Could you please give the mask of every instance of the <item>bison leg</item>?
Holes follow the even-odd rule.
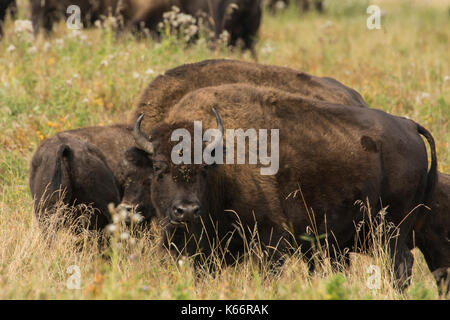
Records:
[[[412,268],[414,260],[413,256],[410,250],[406,246],[402,246],[395,249],[395,245],[392,240],[391,245],[391,258],[393,263],[394,287],[399,290],[402,291],[407,288],[410,284],[412,272]]]
[[[324,11],[323,8],[323,1],[321,0],[316,0],[314,4],[315,5],[315,9],[320,13],[322,13]]]
[[[297,2],[299,9],[303,12],[307,12],[309,9],[310,5],[309,0],[298,0]]]

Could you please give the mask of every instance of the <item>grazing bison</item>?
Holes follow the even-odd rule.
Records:
[[[154,215],[149,194],[151,180],[149,176],[149,162],[140,154],[144,152],[133,147],[134,141],[129,128],[123,125],[116,125],[108,127],[92,127],[66,131],[46,140],[37,150],[32,160],[30,178],[30,189],[35,202],[35,213],[39,214],[46,209],[52,209],[58,199],[60,186],[67,191],[62,200],[64,204],[90,204],[98,210],[100,219],[95,225],[96,228],[103,228],[109,221],[108,203],[120,204],[122,208],[129,209],[133,206],[148,222]]]
[[[220,38],[221,34],[225,31],[229,34],[228,44],[232,46],[238,46],[243,49],[250,49],[255,57],[254,42],[260,26],[262,13],[261,4],[261,0],[213,0],[213,12],[214,30],[216,38]]]
[[[153,1],[147,1],[148,5],[141,9],[139,13],[132,18],[137,23],[142,20],[147,28],[154,32],[158,32],[158,24],[163,21],[163,12],[171,11],[174,6],[179,8],[181,12],[197,18],[205,18],[206,23],[214,32],[215,39],[219,39],[225,30],[228,34],[228,45],[239,46],[245,49],[253,50],[254,41],[260,25],[261,19],[261,7],[260,0],[155,0]]]
[[[93,26],[97,20],[100,20],[110,15],[117,18],[118,28],[122,28],[139,27],[142,22],[146,23],[145,19],[154,17],[143,14],[149,12],[151,8],[157,7],[161,3],[167,3],[167,0],[155,0],[151,1],[135,0],[47,0],[43,1],[39,0],[30,0],[31,16],[35,33],[42,27],[43,27],[47,33],[51,32],[55,22],[63,18],[66,19],[69,15],[67,12],[68,6],[75,5],[80,8],[80,16],[83,27]],[[168,9],[169,5],[163,8]]]
[[[410,247],[412,248],[414,243],[420,249],[424,256],[430,270],[433,274],[436,280],[439,289],[443,289],[443,293],[449,293],[450,255],[450,175],[438,173],[438,181],[430,203],[431,212],[428,212],[419,218],[414,228],[415,236]],[[446,288],[442,288],[445,284]]]
[[[163,120],[168,111],[185,95],[192,91],[206,87],[225,84],[240,83],[273,88],[293,93],[300,94],[306,98],[361,107],[368,107],[359,93],[352,89],[331,78],[314,76],[288,68],[233,60],[207,60],[196,63],[183,65],[169,70],[156,78],[149,84],[140,97],[137,108],[132,114],[130,123],[134,123],[141,113],[146,113],[142,125],[144,131],[148,131]]]
[[[390,241],[389,251],[393,259],[396,284],[402,286],[409,281],[413,259],[406,242],[418,214],[413,209],[420,204],[429,204],[436,177],[436,158],[434,140],[428,131],[411,120],[390,115],[382,111],[310,99],[303,96],[269,88],[257,88],[242,84],[206,88],[189,93],[176,105],[168,111],[164,121],[145,134],[140,130],[141,115],[136,122],[134,133],[137,147],[146,152],[151,159],[153,168],[151,194],[153,206],[159,215],[166,217],[167,225],[164,231],[164,242],[166,246],[191,255],[199,251],[208,256],[217,250],[227,253],[226,260],[230,262],[244,252],[244,238],[249,239],[249,232],[257,228],[260,241],[268,256],[276,260],[295,243],[300,243],[303,252],[309,252],[310,242],[302,242],[302,236],[311,229],[318,235],[331,235],[327,241],[335,248],[352,248],[355,234],[355,226],[364,216],[354,204],[356,200],[367,199],[373,207],[390,206],[385,219],[397,227],[400,235]],[[279,129],[279,144],[269,143],[271,150],[279,149],[279,169],[275,175],[261,175],[261,164],[174,164],[171,160],[172,150],[178,143],[170,139],[175,129],[184,128],[193,133],[193,120],[201,120],[204,128],[218,127],[223,134],[226,129]],[[425,137],[431,148],[431,166],[428,172],[427,150],[421,136]],[[221,152],[215,143],[207,146],[217,154]],[[182,149],[177,155],[189,154],[191,150]],[[211,111],[212,106],[217,110],[215,121]],[[234,138],[227,130],[226,140]],[[232,149],[226,148],[225,155]]]
[[[17,7],[16,0],[0,0],[0,39],[3,35],[3,29],[2,25],[3,25],[7,12],[8,8],[10,10],[11,16],[15,17],[15,16],[17,12]]]
[[[61,133],[52,138],[46,140],[39,148],[32,159],[29,182],[31,193],[35,201],[34,210],[40,224],[44,227],[49,216],[54,213],[59,204],[60,199],[64,205],[75,206],[83,204],[92,206],[93,212],[89,210],[88,222],[81,225],[90,229],[103,229],[110,221],[110,216],[107,207],[109,203],[119,204],[120,197],[116,179],[108,166],[102,152],[94,145],[68,133]],[[70,218],[66,218],[64,222],[72,223],[79,220],[84,211],[82,207],[77,207]]]

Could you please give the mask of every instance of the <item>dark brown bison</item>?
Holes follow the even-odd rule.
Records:
[[[253,50],[254,41],[257,35],[261,20],[261,7],[260,0],[154,0],[152,1],[147,1],[148,5],[140,9],[138,14],[134,15],[134,24],[141,22],[152,32],[159,32],[158,28],[158,24],[163,21],[163,14],[168,11],[171,11],[174,6],[179,8],[181,12],[203,20],[214,32],[215,39],[219,39],[225,30],[228,34],[227,44],[233,46],[239,46],[245,49]]]
[[[261,7],[261,0],[213,0],[213,12],[214,30],[216,38],[220,38],[221,35],[225,30],[228,34],[228,44],[232,46],[237,46],[242,48],[252,50],[255,57],[255,53],[253,49],[255,40],[261,23],[262,10]]]
[[[148,165],[151,163],[141,155],[145,153],[134,147],[134,140],[129,126],[119,124],[105,127],[101,126],[84,128],[67,131],[67,132],[77,136],[95,145],[103,153],[107,163],[117,180],[121,198],[121,207],[134,207],[136,211],[143,215],[147,222],[154,216],[154,212],[148,192],[150,188],[151,181],[148,176],[149,170]]]
[[[61,19],[67,19],[72,12],[67,12],[69,6],[75,5],[79,7],[80,11],[80,21],[84,27],[93,26],[97,20],[101,20],[109,16],[116,17],[117,29],[135,27],[139,27],[144,18],[148,18],[142,14],[148,12],[148,8],[160,2],[168,3],[168,1],[156,0],[152,1],[140,0],[44,0],[30,0],[31,16],[35,32],[38,32],[42,26],[48,34],[52,31],[53,24]]]
[[[419,218],[414,228],[415,236],[412,240],[411,249],[414,245],[420,249],[424,256],[429,268],[436,280],[438,287],[447,293],[449,292],[450,256],[450,176],[442,173],[438,173],[438,180],[435,191],[432,196],[430,204],[431,211],[426,213]]]
[[[65,190],[61,201],[68,206],[80,204],[91,205],[97,212],[90,224],[95,229],[102,229],[110,220],[110,215],[107,209],[108,203],[120,204],[120,208],[128,210],[133,208],[143,216],[146,222],[154,216],[149,193],[151,181],[149,175],[149,162],[142,155],[142,151],[133,147],[134,142],[129,128],[121,125],[106,127],[92,127],[66,131],[44,141],[35,154],[31,163],[30,178],[30,189],[35,202],[35,212],[38,216],[46,211],[50,213],[54,212],[54,206],[61,195],[59,189]]]
[[[196,63],[183,65],[169,70],[156,78],[149,84],[140,97],[137,107],[131,116],[130,123],[134,123],[141,113],[145,113],[145,118],[142,123],[143,130],[148,131],[163,120],[169,110],[181,100],[184,95],[201,88],[225,84],[240,83],[279,89],[287,92],[300,94],[306,98],[361,107],[368,107],[359,93],[352,89],[331,78],[314,76],[289,68],[232,60],[206,60]]]
[[[8,8],[10,12],[12,17],[16,17],[15,16],[17,12],[17,5],[16,0],[0,0],[0,39],[3,35],[3,28],[2,26],[4,22],[7,12]]]
[[[32,160],[29,181],[31,193],[35,202],[34,209],[39,222],[42,227],[46,226],[49,216],[54,214],[58,206],[62,204],[75,207],[69,217],[64,218],[64,223],[80,222],[81,215],[87,213],[87,220],[76,227],[87,227],[91,229],[103,229],[110,221],[110,216],[108,210],[108,203],[118,204],[121,200],[116,180],[107,164],[102,152],[96,146],[70,134],[62,133],[48,139],[39,147]],[[83,205],[92,206],[92,210],[85,210]]]
[[[363,214],[355,205],[355,200],[368,199],[373,208],[390,205],[385,219],[396,226],[400,235],[390,241],[389,250],[394,262],[396,284],[403,285],[409,281],[413,259],[406,242],[418,215],[416,205],[429,203],[436,177],[436,159],[434,141],[430,133],[421,126],[410,120],[393,116],[381,111],[310,99],[301,95],[268,88],[258,88],[242,84],[206,88],[189,93],[179,103],[169,110],[163,122],[145,135],[139,129],[142,116],[136,122],[134,134],[137,146],[146,152],[151,159],[153,168],[151,194],[153,204],[158,214],[168,222],[164,232],[165,245],[188,255],[201,251],[206,257],[216,250],[225,252],[229,262],[244,252],[244,236],[249,239],[249,231],[257,229],[261,243],[268,255],[276,260],[295,243],[301,243],[302,252],[309,252],[310,242],[302,242],[302,236],[310,230],[319,235],[329,235],[328,242],[335,248],[352,248],[355,234],[355,225],[363,219]],[[175,129],[184,128],[192,133],[194,120],[202,120],[203,128],[238,129],[279,129],[279,169],[275,175],[261,175],[261,164],[174,164],[171,159],[173,149],[178,143],[170,138]],[[420,135],[425,137],[430,144],[432,160],[429,172],[426,148]],[[212,106],[218,111],[215,118],[211,112]],[[271,150],[276,150],[275,144],[269,144]],[[225,155],[231,150],[226,147]],[[225,135],[228,144],[228,131]]]
[[[267,6],[269,10],[269,11],[273,12],[277,10],[279,8],[283,8],[287,7],[290,3],[290,1],[288,0],[268,0],[267,2]],[[309,0],[296,0],[297,5],[299,9],[303,12],[305,12],[309,10],[310,9],[311,1]],[[323,12],[323,0],[314,0],[314,5],[315,9],[319,12]]]

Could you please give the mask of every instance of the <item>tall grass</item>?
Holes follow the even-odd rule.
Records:
[[[266,266],[255,235],[249,238],[247,251],[252,257],[232,266],[222,267],[214,276],[205,271],[200,278],[196,276],[192,261],[176,262],[158,246],[160,235],[156,224],[148,230],[131,233],[132,244],[111,247],[111,252],[100,255],[97,236],[88,237],[61,230],[50,246],[41,233],[32,210],[32,202],[28,187],[29,162],[34,151],[41,141],[59,131],[90,125],[105,125],[124,121],[134,106],[139,93],[156,75],[178,65],[213,58],[230,58],[252,61],[251,53],[222,48],[212,51],[204,41],[187,46],[172,38],[157,42],[147,38],[136,40],[131,34],[116,38],[109,29],[90,29],[74,34],[60,22],[50,38],[41,35],[31,41],[14,32],[14,24],[8,17],[5,27],[5,35],[0,44],[0,298],[125,299],[373,299],[417,299],[438,298],[437,288],[420,252],[414,249],[415,260],[411,286],[403,293],[393,290],[383,242],[379,242],[371,256],[351,254],[351,267],[335,270],[323,257],[330,248],[316,247],[317,267],[311,275],[303,256],[298,253],[287,258],[279,274],[271,276],[260,265]],[[450,109],[450,58],[448,50],[450,31],[448,4],[437,0],[428,3],[386,0],[377,2],[384,13],[381,30],[367,30],[365,7],[358,2],[346,1],[342,6],[332,1],[326,1],[327,12],[323,14],[309,13],[301,16],[293,7],[274,16],[265,13],[256,49],[259,62],[287,66],[320,76],[331,76],[360,92],[369,105],[397,115],[408,116],[429,129],[436,141],[440,170],[448,173],[450,168],[449,135],[448,129]],[[67,268],[74,265],[80,266],[81,289],[68,289],[66,284],[71,275]],[[368,290],[367,282],[372,274],[371,264],[381,268],[381,289]],[[19,18],[28,18],[27,1],[20,0]]]

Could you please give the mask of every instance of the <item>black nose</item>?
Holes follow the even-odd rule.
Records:
[[[200,214],[200,207],[198,203],[186,202],[182,203],[174,204],[173,209],[173,214],[176,219],[186,221],[191,220],[198,217]]]

